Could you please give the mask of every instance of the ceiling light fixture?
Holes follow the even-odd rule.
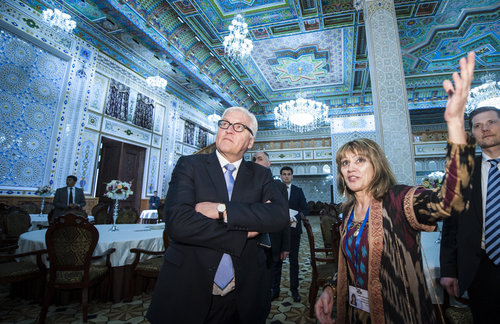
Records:
[[[223,45],[225,53],[229,56],[230,61],[234,61],[238,58],[243,59],[249,55],[253,48],[252,40],[247,38],[248,32],[248,26],[241,14],[237,14],[230,24],[229,29],[229,35],[224,37]]]
[[[216,112],[216,110],[214,106],[213,114],[210,115],[206,118],[211,122],[216,123],[221,119],[221,115],[220,117]],[[219,103],[220,105],[220,102]]]
[[[69,14],[64,13],[57,9],[51,10],[53,9],[45,9],[43,12],[43,18],[51,27],[55,27],[63,30],[69,33],[71,33],[76,26],[76,23]]]
[[[474,110],[481,107],[488,106],[493,106],[500,109],[500,82],[496,81],[493,74],[487,74],[479,79],[484,83],[479,86],[475,87],[471,89],[468,98],[466,108],[466,113],[469,114]]]
[[[283,127],[296,132],[306,132],[311,131],[321,126],[328,118],[328,106],[322,103],[309,99],[305,99],[303,92],[298,92],[296,100],[291,100],[281,104],[274,109],[275,122],[275,126],[279,127]]]
[[[146,83],[150,86],[152,87],[165,88],[167,85],[167,80],[157,75],[158,76],[151,77],[151,76],[146,79]]]

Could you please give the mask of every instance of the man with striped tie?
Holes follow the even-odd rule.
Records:
[[[256,238],[258,233],[278,232],[288,225],[289,219],[286,200],[276,186],[269,169],[255,163],[244,160],[243,155],[253,145],[258,126],[255,116],[240,106],[227,108],[218,124],[216,139],[216,151],[210,154],[199,154],[181,157],[174,168],[165,201],[165,212],[166,226],[171,242],[164,256],[164,260],[146,317],[152,323],[199,324],[264,324],[270,308],[271,290],[266,255]]]
[[[470,113],[469,122],[473,135],[482,152],[481,156],[476,157],[474,170],[471,178],[472,190],[470,205],[467,211],[457,217],[446,219],[443,224],[440,258],[441,264],[441,277],[440,282],[450,295],[458,297],[468,292],[474,323],[499,323],[498,307],[500,303],[500,136],[500,109],[493,107],[480,107]]]

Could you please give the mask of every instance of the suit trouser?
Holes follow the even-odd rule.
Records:
[[[493,323],[498,323],[499,317],[498,308],[500,304],[500,266],[496,266],[486,255],[483,250],[479,268],[473,281],[468,290],[468,292],[470,299],[470,304],[473,316],[474,323],[486,324]]]
[[[299,285],[299,281],[298,277],[299,269],[298,256],[300,244],[300,234],[290,234],[290,252],[289,256],[290,266],[290,288],[292,292],[298,290]]]
[[[280,291],[280,286],[282,270],[282,265],[283,261],[280,259],[278,260],[273,260],[272,265],[271,273],[272,281],[272,288],[273,292],[278,291]]]

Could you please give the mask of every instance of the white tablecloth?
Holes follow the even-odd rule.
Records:
[[[154,219],[158,221],[158,214],[157,210],[151,209],[153,210],[143,210],[140,215],[141,222],[145,219]]]
[[[48,215],[46,214],[30,214],[31,222],[31,224],[30,231],[37,230],[38,230],[38,225],[43,226],[48,226]]]
[[[424,272],[428,290],[430,294],[433,304],[437,304],[436,297],[440,304],[443,304],[443,290],[437,279],[440,278],[440,232],[421,232],[421,239],[423,263]]]
[[[163,234],[164,224],[155,225],[139,224],[121,224],[117,225],[119,231],[113,232],[108,231],[112,225],[108,224],[104,225],[95,225],[99,232],[99,240],[93,255],[100,255],[109,248],[115,248],[116,250],[111,256],[110,260],[113,267],[123,266],[133,262],[135,255],[128,251],[132,248],[138,248],[156,251],[160,251],[164,250],[163,239]],[[46,228],[42,230],[23,233],[20,237],[18,243],[19,247],[17,251],[19,253],[46,248],[45,239]],[[149,258],[152,256],[141,255],[141,261]],[[32,257],[32,262],[36,263],[36,258]],[[49,265],[45,255],[44,262]]]

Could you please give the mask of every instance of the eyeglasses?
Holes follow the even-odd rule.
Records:
[[[227,129],[231,126],[233,126],[234,131],[239,132],[243,132],[245,129],[249,131],[252,136],[254,135],[251,129],[245,125],[241,123],[231,123],[225,120],[219,120],[218,123],[217,122],[219,128],[223,129]]]

